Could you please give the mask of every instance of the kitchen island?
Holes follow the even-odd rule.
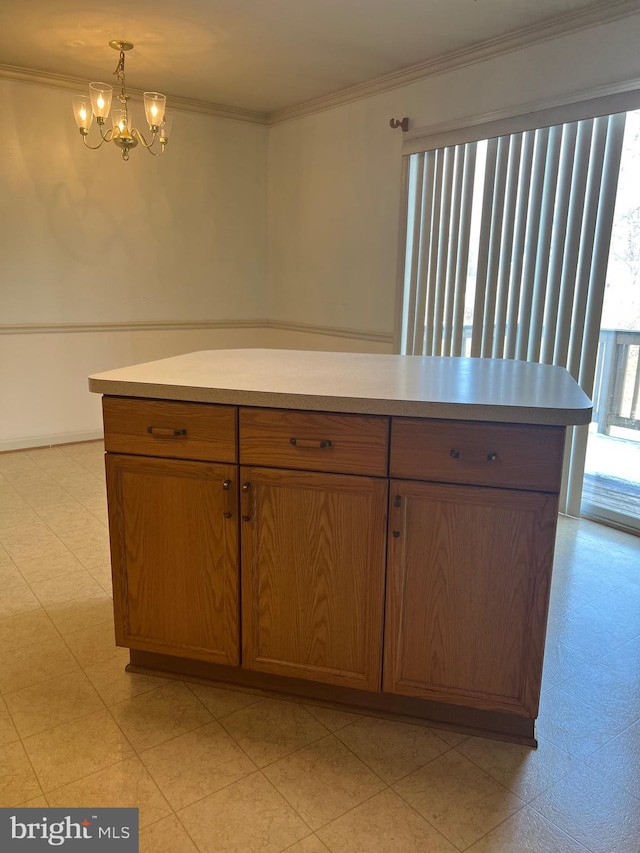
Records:
[[[590,422],[591,402],[564,369],[517,361],[246,349],[194,353],[90,376],[90,390],[103,394],[107,481],[117,644],[131,648],[131,668],[258,687],[491,734],[534,744],[566,426]]]

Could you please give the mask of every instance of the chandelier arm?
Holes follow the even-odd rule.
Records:
[[[105,137],[101,137],[101,141],[95,146],[89,145],[86,140],[86,135],[83,135],[82,138],[83,139],[83,143],[87,148],[91,150],[95,150],[99,149],[106,140]]]
[[[146,150],[153,156],[155,157],[159,157],[163,155],[165,151],[165,147],[166,147],[165,143],[161,143],[161,150],[158,152],[154,152],[149,145]]]
[[[142,133],[135,128],[131,130],[131,135],[135,138],[148,150],[153,146],[156,140],[157,136],[157,131],[152,131],[153,136],[151,142],[147,143]]]
[[[100,134],[103,142],[110,142],[113,138],[114,134],[114,130],[115,129],[111,128],[104,133],[103,134],[102,127],[100,127]]]

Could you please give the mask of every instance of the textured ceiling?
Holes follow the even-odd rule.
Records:
[[[0,64],[90,80],[110,81],[118,56],[107,44],[113,38],[132,40],[136,48],[127,57],[127,84],[134,89],[150,89],[189,99],[264,113],[272,113],[526,28],[583,10],[619,5],[620,0],[490,0],[179,0],[108,0],[99,4],[91,0],[0,0],[3,21],[0,30]]]

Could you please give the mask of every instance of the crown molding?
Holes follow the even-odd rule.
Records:
[[[168,95],[171,105],[171,109],[193,112],[211,116],[263,125],[267,124],[268,117],[265,113],[220,105],[176,96]],[[85,88],[88,80],[54,73],[0,64],[0,78],[16,82],[45,86],[77,92],[79,88]],[[143,90],[128,89],[128,94],[141,101],[143,97]]]
[[[250,329],[268,329],[343,338],[363,340],[379,343],[393,343],[393,334],[389,332],[318,325],[262,319],[243,320],[164,321],[126,321],[71,323],[40,323],[6,324],[0,325],[0,335],[103,333],[128,332],[149,332]]]
[[[548,21],[539,23],[486,41],[366,82],[349,87],[332,94],[273,112],[268,117],[268,124],[272,126],[310,115],[401,87],[447,72],[484,61],[530,46],[637,14],[640,10],[638,0],[600,0],[595,4],[585,9],[559,15]]]

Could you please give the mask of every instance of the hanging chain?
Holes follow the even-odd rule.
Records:
[[[121,92],[118,98],[121,102],[123,106],[123,110],[127,113],[127,103],[128,97],[125,92],[125,51],[121,49],[119,62],[113,74],[117,77],[121,85]]]

